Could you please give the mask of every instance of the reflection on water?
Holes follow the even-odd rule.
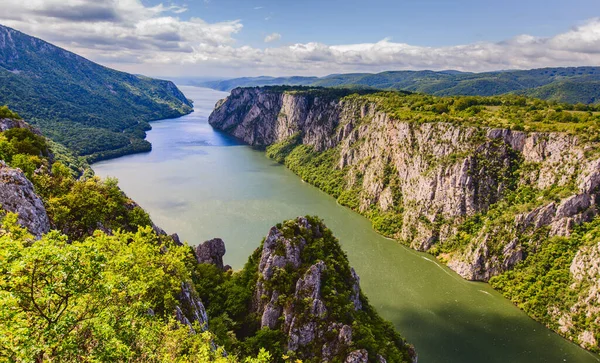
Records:
[[[308,214],[320,216],[340,240],[352,264],[360,275],[362,288],[372,303],[384,317],[392,321],[403,335],[416,346],[420,362],[499,362],[533,363],[538,362],[599,362],[597,358],[531,320],[486,284],[467,282],[428,255],[413,251],[375,233],[366,219],[337,204],[334,199],[305,183],[282,166],[266,158],[263,153],[242,145],[232,137],[213,131],[206,121],[217,99],[225,97],[225,93],[192,87],[182,87],[183,92],[195,101],[196,113],[177,119],[154,122],[147,138],[153,145],[153,152],[124,157],[95,164],[94,169],[100,176],[118,176],[122,188],[148,211],[156,223],[170,233],[176,232],[192,245],[214,237],[224,238],[227,248],[225,262],[239,269],[272,226],[282,220]]]

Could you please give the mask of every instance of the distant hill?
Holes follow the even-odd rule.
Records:
[[[145,131],[150,128],[148,121],[180,116],[192,111],[192,105],[173,83],[121,72],[104,67],[75,54],[13,29],[0,25],[0,106],[7,105],[41,129],[44,134],[93,161],[135,152],[150,150],[151,146],[145,139]]]
[[[226,80],[204,81],[199,82],[195,81],[186,82],[187,84],[192,85],[205,87],[223,91],[229,91],[234,88],[241,87],[250,87],[270,85],[292,85],[296,86],[301,85],[311,85],[320,79],[317,77],[301,77],[297,76],[291,77],[272,77],[263,76],[259,77],[245,77]]]
[[[476,73],[468,73],[456,71],[391,71],[374,74],[370,73],[337,74],[319,78],[311,77],[282,77],[278,78],[268,77],[240,78],[221,81],[199,82],[197,85],[225,91],[238,87],[273,85],[301,85],[331,87],[351,87],[385,89],[403,90],[443,96],[452,95],[470,95],[489,96],[510,93],[521,94],[559,102],[578,103],[600,103],[600,67],[572,67],[570,68],[545,68],[541,69]]]

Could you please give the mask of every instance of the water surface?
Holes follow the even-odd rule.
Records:
[[[371,302],[384,317],[393,322],[398,329],[417,349],[420,363],[439,362],[531,363],[542,362],[599,362],[598,358],[562,338],[529,318],[486,284],[465,281],[446,267],[439,264],[429,255],[413,251],[375,233],[366,219],[337,204],[334,199],[302,181],[287,169],[228,136],[215,131],[207,124],[207,118],[218,99],[225,97],[226,93],[194,87],[181,87],[182,91],[195,102],[196,113],[177,119],[154,122],[147,138],[153,145],[153,152],[123,157],[94,164],[97,175],[117,177],[123,190],[149,212],[154,222],[170,233],[176,233],[193,245],[214,237],[224,238],[227,249],[225,262],[239,269],[271,227],[282,220],[308,214],[320,216],[338,238],[361,279],[361,286]]]

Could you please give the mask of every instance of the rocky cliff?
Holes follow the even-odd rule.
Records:
[[[224,272],[222,259],[225,248],[220,239],[214,239],[201,244],[196,250],[196,257],[200,263],[214,265],[215,270],[201,268],[196,276],[196,286],[216,285],[221,279],[226,281],[211,292],[202,291],[207,294],[208,307],[215,321],[233,320],[230,333],[219,336],[218,340],[233,351],[243,350],[258,339],[263,339],[266,348],[274,354],[275,361],[282,361],[276,352],[306,362],[345,362],[349,363],[384,362],[416,362],[417,357],[413,348],[403,340],[390,323],[384,321],[374,310],[361,292],[358,275],[349,265],[348,259],[330,230],[317,217],[299,217],[272,227],[261,245],[250,258],[243,270],[236,272]],[[229,308],[241,299],[239,309]],[[231,333],[235,333],[235,339],[231,339]],[[247,293],[239,293],[247,289]]]
[[[372,219],[377,229],[419,250],[431,252],[466,279],[485,281],[510,270],[536,252],[545,241],[556,236],[569,237],[577,226],[592,221],[598,213],[597,201],[600,183],[600,160],[595,143],[581,141],[577,135],[555,132],[528,132],[477,125],[477,117],[462,121],[456,119],[428,122],[417,119],[403,120],[380,99],[366,96],[339,96],[334,92],[272,88],[233,89],[228,98],[219,102],[209,119],[211,125],[257,147],[267,147],[268,155],[284,163],[303,178],[338,198],[339,202],[352,208]],[[588,269],[598,263],[597,259],[577,259]]]

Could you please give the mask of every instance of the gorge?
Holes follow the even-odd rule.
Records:
[[[216,101],[228,94],[190,87],[182,87],[183,92],[195,101],[196,112],[178,119],[153,122],[147,139],[153,144],[153,152],[129,156],[94,164],[97,175],[118,177],[122,188],[151,214],[155,222],[170,232],[177,232],[192,245],[214,237],[222,237],[227,245],[226,263],[238,270],[268,228],[281,220],[307,214],[319,215],[339,239],[361,278],[361,285],[373,306],[401,332],[417,348],[420,362],[448,361],[453,362],[476,361],[507,362],[553,362],[557,359],[574,362],[595,362],[598,358],[570,343],[533,321],[487,285],[465,281],[444,266],[437,263],[432,256],[415,252],[377,234],[366,219],[337,204],[335,200],[307,184],[282,166],[264,157],[262,152],[253,150],[230,137],[212,130],[206,120]]]
[[[488,281],[532,316],[584,347],[598,352],[599,306],[595,253],[596,202],[600,176],[596,130],[598,115],[591,113],[563,113],[562,109],[542,101],[515,96],[492,98],[443,98],[407,93],[335,90],[315,88],[264,87],[233,90],[231,96],[219,102],[209,120],[210,124],[258,147],[266,147],[268,156],[284,164],[305,179],[335,197],[341,203],[369,217],[379,231],[418,250],[429,252],[467,279]]]

